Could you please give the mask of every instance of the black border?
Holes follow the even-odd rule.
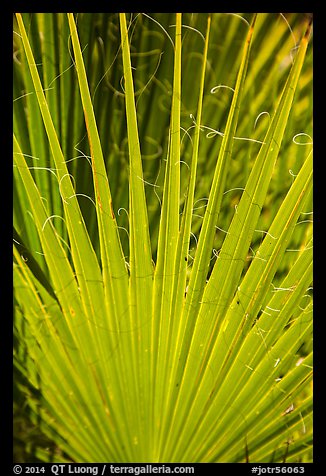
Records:
[[[3,203],[1,211],[1,250],[0,254],[2,274],[0,300],[1,330],[0,334],[4,341],[0,344],[2,369],[1,377],[2,389],[1,393],[2,401],[0,406],[2,413],[0,418],[2,439],[0,447],[3,453],[0,460],[0,473],[7,475],[12,474],[12,450],[13,432],[12,428],[13,376],[12,351],[13,336],[12,327],[12,306],[13,298],[12,275],[12,215],[13,205],[11,156],[12,148],[12,14],[17,11],[86,11],[92,6],[89,2],[82,9],[80,2],[72,2],[66,5],[62,2],[48,2],[44,5],[22,2],[16,2],[10,6],[10,11],[1,11],[0,17],[1,25],[1,50],[2,70],[0,87],[2,116],[7,112],[8,117],[2,119],[2,151],[1,158],[2,184],[1,188]],[[324,447],[323,440],[322,413],[324,408],[322,362],[324,356],[322,327],[325,316],[323,297],[323,277],[321,270],[325,239],[323,229],[323,206],[325,202],[322,192],[325,187],[325,175],[323,171],[323,165],[326,160],[323,148],[324,106],[324,94],[326,83],[324,70],[325,56],[323,42],[326,31],[326,19],[321,2],[297,2],[290,5],[283,2],[273,2],[270,9],[292,12],[312,10],[314,17],[314,146],[314,194],[315,222],[314,227],[315,248],[314,273],[315,286],[314,313],[314,363],[315,369],[314,390],[314,462],[305,465],[305,474],[321,474]],[[245,3],[241,2],[231,4],[227,3],[201,2],[193,5],[188,1],[183,5],[179,2],[172,6],[183,12],[199,10],[195,7],[200,6],[202,14],[220,7],[228,11],[232,9],[242,11],[243,7],[250,11],[267,11],[267,7],[258,2]],[[223,463],[207,464],[194,463],[195,474],[218,469],[223,475],[235,471],[239,474],[251,474],[251,467],[265,464],[246,464],[239,467],[239,463]],[[106,7],[118,7],[118,11],[151,11],[154,5],[156,11],[164,13],[165,8],[170,13],[172,5],[166,2],[165,7],[152,2],[114,2]],[[33,465],[22,464],[22,466],[49,466],[38,463]],[[100,4],[94,11],[101,11],[104,5]],[[269,467],[278,465],[269,463]]]

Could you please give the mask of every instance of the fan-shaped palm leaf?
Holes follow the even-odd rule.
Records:
[[[15,368],[17,401],[24,402],[24,412],[16,406],[17,460],[93,462],[254,462],[311,461],[312,409],[311,395],[312,231],[311,216],[312,162],[311,21],[302,14],[133,14],[16,14],[14,44],[14,204]]]

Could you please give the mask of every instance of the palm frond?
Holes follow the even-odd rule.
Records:
[[[311,18],[302,14],[158,14],[17,13],[14,22],[14,336],[16,461],[97,462],[305,462],[312,460],[312,57]]]

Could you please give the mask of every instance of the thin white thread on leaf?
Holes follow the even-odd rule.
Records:
[[[138,91],[135,91],[135,96],[137,96],[136,107],[137,107],[139,99],[148,86],[155,76],[156,72],[157,72],[160,65],[161,59],[164,52],[161,52],[159,58],[159,59],[154,71],[145,85],[144,85],[142,89]]]
[[[269,306],[266,306],[266,310],[267,309],[271,310],[275,312],[280,312],[281,310],[280,309],[276,309]]]
[[[189,171],[190,171],[190,167],[189,166],[185,161],[181,160],[179,161],[178,161],[173,165],[177,165],[178,163],[186,165]]]
[[[205,129],[209,129],[207,130],[211,131],[206,134],[206,138],[211,138],[216,136],[217,135],[224,137],[225,133],[223,133],[219,131],[207,126],[201,125],[201,128]],[[263,141],[258,140],[250,138],[245,137],[241,137],[233,136],[232,138],[235,140],[243,140],[247,141],[261,144],[265,144],[265,142]]]
[[[142,177],[138,176],[136,177],[143,182],[145,184],[153,187],[160,188],[160,186],[149,182],[143,179]]]
[[[203,34],[198,30],[193,27],[190,27],[192,26],[182,24],[181,27],[183,28],[187,28],[198,33],[204,42],[205,44],[205,38]],[[175,27],[177,26],[174,24],[171,25],[169,25],[170,28]]]
[[[270,116],[269,112],[265,111],[262,111],[256,118],[254,124],[254,129],[256,129],[256,126],[259,119],[262,115],[267,114],[270,120]]]
[[[184,137],[187,135],[187,136],[190,140],[190,141],[193,146],[193,141],[191,136],[190,135],[188,131],[195,126],[191,126],[187,129],[186,129],[181,126],[180,125],[180,129],[184,131],[184,133],[181,139],[180,144],[184,143],[183,142]]]
[[[235,190],[239,190],[243,191],[246,189],[241,187],[236,187],[231,189],[230,189],[224,192],[223,191],[223,195],[224,195],[230,192]]]
[[[57,179],[57,174],[53,171],[55,170],[59,170],[55,168],[46,167],[30,166],[29,165],[28,169],[39,170],[45,170],[52,173]]]
[[[129,221],[129,214],[127,210],[128,209],[123,208],[125,207],[120,207],[117,212],[118,216],[122,215],[121,214],[121,211],[124,211],[126,214],[128,218]]]
[[[303,146],[306,145],[312,145],[313,143],[312,137],[308,134],[301,132],[303,133],[298,133],[293,137],[292,141],[297,145]],[[295,139],[298,137],[302,137],[302,136],[306,137],[310,139],[310,141],[306,142],[299,142]]]
[[[234,16],[240,19],[244,22],[245,22],[248,27],[250,27],[250,25],[248,21],[243,17],[240,15],[236,13],[231,13],[223,12],[223,14],[227,15]]]
[[[196,247],[198,245],[198,241],[196,235],[192,232],[190,232],[190,234],[194,239],[196,243]]]
[[[162,25],[156,20],[150,16],[144,13],[141,14],[145,16],[148,18],[158,25],[164,32],[167,36],[173,47],[174,50],[174,43],[172,39],[168,33]]]
[[[49,216],[45,221],[42,227],[42,231],[44,231],[44,229],[48,221],[53,219],[54,218],[59,218],[65,222],[64,218],[59,215],[54,215],[56,214]]]
[[[67,173],[65,174],[64,174],[61,178],[59,182],[59,192],[61,197],[64,202],[64,203],[69,204],[69,202],[67,202],[63,196],[61,189],[62,181],[64,178],[68,176],[72,178],[74,182],[74,189],[75,187],[75,179],[71,174]]]
[[[60,77],[64,74],[75,65],[74,64],[73,61],[69,67],[68,67],[54,78],[55,79],[52,79],[48,86],[50,87],[52,84],[54,82]],[[87,47],[87,45],[82,49],[81,54],[83,54],[83,53]]]
[[[23,156],[29,158],[31,158],[37,160],[41,160],[41,159],[35,156],[34,156],[27,154],[19,152],[14,152],[14,154]]]
[[[278,238],[273,236],[272,234],[267,231],[255,229],[254,231],[256,232],[263,233],[271,237],[272,239],[277,240]]]
[[[34,94],[34,91],[30,92],[29,92],[22,95],[14,99],[13,102],[18,101],[18,100],[23,98],[29,95]]]
[[[284,291],[293,292],[296,288],[296,286],[286,287],[277,287],[272,283],[270,284],[274,287],[273,288],[272,292]]]
[[[18,36],[20,36],[18,37],[22,39],[22,37],[19,33],[14,30],[13,29],[13,33],[17,35]]]
[[[230,232],[225,230],[221,228],[216,225],[215,224],[215,228],[222,232],[226,234],[230,234]]]
[[[96,204],[94,200],[89,196],[85,194],[81,193],[76,193],[70,196],[71,197],[66,197],[67,199],[68,200],[75,197],[81,196],[86,198],[90,200],[96,209]]]
[[[223,88],[231,90],[233,92],[235,92],[235,89],[231,87],[226,85],[221,84],[216,86],[212,87],[210,91],[212,94],[216,94],[215,93],[218,89]]]
[[[295,48],[297,45],[297,40],[291,27],[288,21],[285,16],[281,13],[279,13],[280,15],[286,23],[293,39],[294,45]]]

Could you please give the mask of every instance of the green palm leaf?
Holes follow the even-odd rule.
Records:
[[[14,32],[14,273],[15,457],[17,461],[96,462],[303,462],[312,461],[312,125],[312,76],[311,19],[300,14],[58,14],[16,14]]]

